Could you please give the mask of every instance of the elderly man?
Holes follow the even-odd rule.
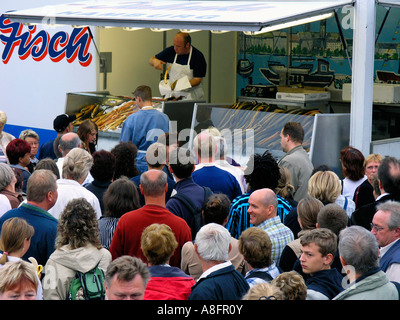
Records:
[[[145,263],[138,258],[129,256],[123,256],[116,259],[109,264],[105,276],[105,280],[106,300],[143,300],[146,287],[150,277],[150,273]]]
[[[28,223],[34,227],[35,233],[31,239],[31,243],[28,250],[22,258],[26,259],[33,256],[41,265],[45,265],[49,257],[53,252],[55,248],[55,241],[57,233],[58,220],[48,213],[49,209],[53,207],[57,200],[58,196],[56,177],[50,170],[39,170],[34,171],[28,181],[27,190],[27,202],[22,204],[17,208],[6,212],[0,219],[0,232],[3,224],[7,219],[17,217],[25,219]]]
[[[400,282],[400,241],[398,241],[400,237],[400,202],[388,201],[377,206],[377,211],[372,221],[371,227],[371,231],[374,235],[380,248],[380,262],[379,264],[381,268],[386,274],[391,281]]]
[[[193,147],[199,163],[195,166],[195,170],[192,175],[194,182],[201,186],[208,187],[215,193],[224,193],[229,197],[231,201],[242,194],[242,190],[238,181],[231,173],[218,167],[215,162],[218,147],[213,135],[209,132],[203,131],[194,138]]]
[[[114,260],[121,255],[128,255],[135,256],[146,262],[148,262],[141,248],[141,235],[143,230],[148,226],[154,223],[165,224],[169,226],[175,234],[178,246],[171,258],[170,263],[171,266],[179,267],[181,254],[181,249],[185,242],[192,240],[191,231],[185,220],[175,215],[165,208],[165,194],[168,189],[167,178],[165,172],[155,169],[151,169],[142,174],[140,182],[140,189],[145,198],[145,205],[139,209],[126,213],[119,219],[110,247],[110,251]]]
[[[192,292],[188,300],[240,300],[248,290],[249,286],[243,276],[239,273],[228,259],[228,255],[231,248],[231,237],[228,231],[222,225],[214,223],[209,223],[200,229],[196,236],[194,248],[202,264],[203,273],[196,284],[192,288]]]
[[[338,248],[342,264],[347,273],[347,277],[350,282],[346,289],[337,295],[333,300],[399,300],[399,293],[396,285],[390,282],[385,273],[379,267],[379,249],[377,241],[373,234],[364,228],[359,226],[351,226],[341,231],[339,238],[339,246]]]
[[[255,191],[251,194],[248,201],[249,205],[248,212],[251,224],[264,230],[269,236],[272,243],[272,248],[271,257],[279,266],[279,261],[282,251],[287,244],[294,240],[294,236],[292,232],[289,228],[282,224],[277,212],[278,202],[276,194],[270,189],[264,188]]]

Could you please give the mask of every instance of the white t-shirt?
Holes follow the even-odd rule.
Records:
[[[97,218],[99,220],[102,214],[101,209],[98,198],[91,192],[74,180],[66,179],[57,179],[58,192],[58,196],[57,201],[54,206],[47,211],[53,216],[58,219],[67,204],[71,200],[79,198],[85,198],[93,207],[96,212]]]
[[[347,177],[342,180],[343,187],[342,191],[342,195],[348,197],[349,199],[353,199],[356,188],[367,179],[367,176],[364,176],[363,178],[357,181],[350,180],[348,177],[347,179]]]

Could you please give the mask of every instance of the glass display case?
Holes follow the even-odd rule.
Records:
[[[337,151],[349,144],[349,114],[324,114],[318,109],[306,109],[302,108],[284,109],[280,108],[275,105],[245,101],[241,101],[233,105],[201,103],[195,104],[192,121],[190,147],[192,146],[194,135],[210,126],[217,128],[225,139],[228,147],[228,156],[233,158],[237,162],[245,166],[250,156],[255,153],[263,153],[267,150],[278,160],[284,155],[280,143],[280,133],[286,122],[299,122],[303,126],[305,134],[303,145],[315,165],[325,164],[329,165],[339,173],[339,152],[335,158],[330,153],[328,158],[318,152],[318,148],[314,148],[314,143],[318,141],[318,146],[323,145]],[[329,129],[335,131],[334,135],[329,133]],[[319,121],[315,122],[318,117]]]

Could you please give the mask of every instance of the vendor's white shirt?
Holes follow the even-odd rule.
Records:
[[[400,282],[400,264],[396,263],[392,263],[385,272],[390,281]],[[398,240],[399,242],[399,238],[388,245],[384,247],[380,248],[380,257],[382,257]]]
[[[58,192],[58,196],[56,204],[52,208],[47,211],[58,219],[60,215],[69,201],[78,198],[85,198],[93,207],[99,220],[102,214],[101,209],[98,198],[91,192],[74,180],[66,179],[57,179]]]

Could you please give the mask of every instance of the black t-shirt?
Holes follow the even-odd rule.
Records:
[[[199,50],[192,46],[193,50],[192,49],[192,54],[190,62],[190,67],[193,71],[193,77],[197,78],[201,78],[205,77],[206,73],[207,65],[203,54]],[[176,55],[175,51],[172,45],[156,55],[155,57],[160,60],[169,63],[173,63]],[[178,55],[177,58],[176,63],[183,65],[187,65],[189,54],[184,55]]]

